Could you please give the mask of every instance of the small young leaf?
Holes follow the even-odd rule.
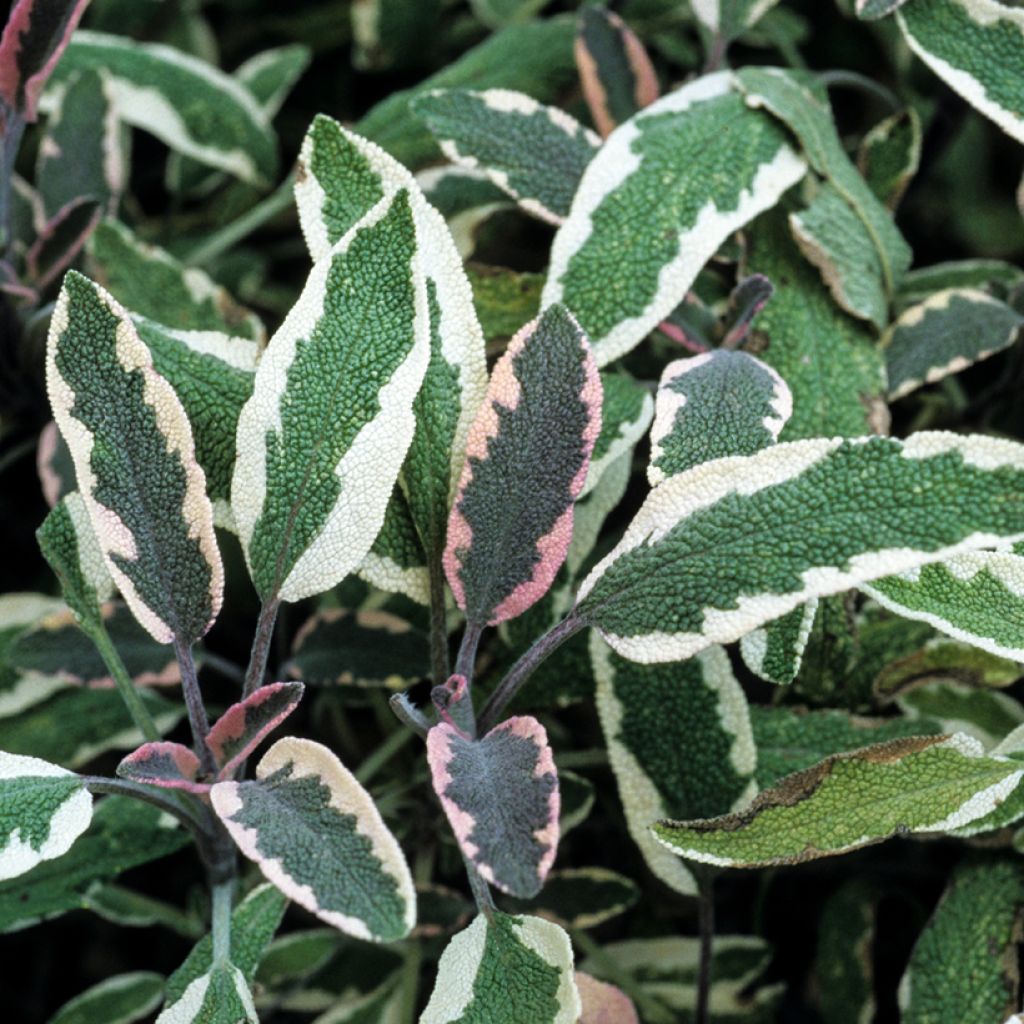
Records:
[[[257,781],[216,783],[211,793],[213,806],[242,852],[257,863],[264,875],[293,900],[336,928],[361,938],[390,942],[406,935],[415,923],[415,893],[409,870],[401,850],[367,792],[328,749],[312,741],[291,738],[279,740],[260,761],[256,771]]]
[[[818,599],[813,599],[762,627],[749,632],[740,638],[740,651],[744,662],[750,670],[761,678],[778,685],[789,685],[799,674],[803,657],[814,623],[818,608]]]
[[[427,752],[434,786],[464,855],[487,881],[515,897],[530,898],[538,893],[556,856],[559,834],[560,801],[557,774],[545,730],[533,717],[515,716],[501,723],[480,739],[472,739],[447,721],[432,727],[427,737]]]
[[[641,1024],[632,1001],[622,991],[614,986],[596,979],[578,970],[575,974],[575,980],[582,1004],[582,1011],[579,1024]]]
[[[967,643],[944,637],[929,637],[920,650],[894,651],[895,658],[889,662],[875,675],[872,692],[884,702],[918,685],[943,678],[953,679],[975,688],[1007,688],[1020,679],[1023,671],[1019,663],[985,651]]]
[[[876,196],[891,210],[895,210],[913,176],[917,173],[921,156],[922,132],[920,117],[911,106],[886,118],[865,135],[858,149],[857,165],[859,170]]]
[[[472,924],[453,938],[440,958],[437,982],[419,1024],[470,1024],[475,1021],[486,1021],[490,1024],[518,1024],[527,1020],[534,1024],[577,1024],[582,1008],[573,977],[573,955],[568,935],[556,925],[535,917],[508,915],[496,911],[488,917],[480,914]]]
[[[163,996],[164,980],[160,974],[141,971],[111,977],[93,986],[63,1005],[47,1024],[127,1024],[131,1024],[149,1016],[159,1005]]]
[[[157,1019],[156,1024],[259,1024],[251,993],[243,975],[232,963],[210,966],[208,971],[190,983],[178,999],[172,1002],[168,999],[167,1006]]]
[[[47,384],[56,419],[74,458],[79,487],[110,572],[140,624],[159,642],[193,643],[207,631],[219,612],[223,590],[223,569],[214,534],[212,508],[205,492],[205,474],[195,459],[192,435],[185,412],[170,385],[152,368],[152,359],[123,308],[110,295],[77,273],[67,274],[51,323],[47,350]]]
[[[493,369],[486,399],[472,425],[466,450],[466,459],[448,527],[444,569],[457,601],[471,622],[496,624],[520,614],[547,592],[566,557],[572,533],[573,503],[583,488],[593,447],[600,431],[601,385],[590,346],[575,320],[562,306],[554,306],[520,331]]]
[[[175,742],[162,741],[147,743],[138,748],[121,761],[117,768],[117,775],[126,779],[162,788],[175,789],[201,794],[209,791],[209,784],[197,781],[202,770],[199,759],[191,749]]]
[[[220,778],[229,779],[238,767],[267,736],[299,705],[304,689],[302,682],[275,682],[258,688],[242,701],[233,705],[224,712],[212,727],[206,740],[218,767]]]

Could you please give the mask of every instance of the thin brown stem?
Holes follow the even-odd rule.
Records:
[[[194,748],[204,773],[211,776],[216,770],[215,759],[206,741],[209,731],[209,722],[199,686],[194,659],[192,655],[191,646],[175,638],[174,648],[182,676],[182,687],[193,737]]]
[[[243,700],[264,683],[270,647],[273,640],[274,628],[280,606],[280,598],[270,598],[262,604],[251,651],[249,664],[246,670],[243,686]]]

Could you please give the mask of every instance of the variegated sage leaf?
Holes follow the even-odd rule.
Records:
[[[661,821],[652,828],[657,839],[674,852],[690,860],[723,866],[752,867],[798,863],[855,849],[900,834],[951,831],[989,813],[1010,795],[1024,776],[1024,764],[984,756],[981,743],[963,734],[894,740],[830,758],[809,769],[788,776],[774,788],[762,792],[747,809],[731,815],[685,822]]]
[[[548,223],[561,224],[567,215],[580,179],[600,145],[600,138],[559,108],[541,104],[525,94],[499,88],[480,92],[465,90],[438,90],[416,98],[411,109],[427,123],[446,158],[468,168],[482,170],[494,184],[513,198],[522,209]]]
[[[563,306],[554,305],[518,333],[492,371],[486,398],[472,425],[457,494],[448,525],[444,569],[457,601],[471,622],[497,624],[522,613],[547,592],[566,557],[572,534],[573,504],[584,486],[594,445],[600,430],[601,384],[590,346],[580,327]]]
[[[159,974],[147,971],[139,971],[111,977],[88,989],[64,1004],[48,1022],[48,1024],[92,1024],[99,1021],[105,1024],[131,1024],[149,1016],[159,1006],[163,996],[164,978]]]
[[[691,0],[694,15],[708,31],[727,40],[732,40],[754,24],[776,4],[779,0]]]
[[[436,985],[419,1024],[470,1024],[475,1021],[487,1021],[491,1024],[518,1024],[527,1020],[534,1024],[577,1024],[582,1009],[573,976],[573,956],[569,936],[557,925],[532,916],[513,916],[494,911],[490,916],[479,915],[471,925],[453,938],[440,958]]]
[[[241,763],[245,761],[260,743],[292,713],[300,702],[304,689],[302,682],[276,682],[259,687],[243,700],[231,706],[219,717],[206,738],[207,745],[213,754],[220,778],[230,778]]]
[[[867,20],[874,20],[887,16],[904,4],[908,0],[855,0],[855,10],[858,17]]]
[[[0,880],[22,875],[42,862],[60,857],[88,827],[92,816],[92,797],[78,776],[65,769],[38,758],[0,751]]]
[[[720,349],[668,364],[663,371],[657,395],[655,419],[651,432],[651,456],[647,474],[652,486],[692,467],[719,457],[752,454],[775,443],[792,413],[792,396],[787,385],[777,372],[748,353]]]
[[[730,72],[704,76],[661,98],[614,130],[585,171],[568,217],[555,236],[542,306],[563,302],[577,318],[594,345],[597,362],[602,366],[631,350],[682,301],[702,267],[727,237],[769,207],[806,173],[806,164],[789,146],[784,129],[771,116],[746,105]]]
[[[266,115],[249,90],[211,64],[169,46],[138,41],[104,33],[82,30],[75,34],[53,76],[43,101],[44,109],[61,101],[59,96],[75,73],[89,69],[103,69],[111,80],[116,109],[121,121],[153,134],[173,150],[261,187],[272,183],[277,169],[276,140]]]
[[[265,599],[297,600],[329,589],[361,563],[382,525],[385,509],[415,427],[412,406],[429,358],[429,325],[426,288],[408,192],[383,200],[315,264],[300,297],[260,358],[253,393],[240,414],[231,501],[233,515],[257,592]]]
[[[993,0],[915,0],[897,10],[896,19],[910,48],[936,74],[969,103],[1019,142],[1024,139],[1024,11]]]
[[[871,884],[859,877],[842,884],[825,902],[821,910],[814,963],[816,1001],[823,1018],[833,1024],[859,1024],[874,1019],[876,1010],[874,961],[877,908],[880,895]]]
[[[578,970],[575,974],[575,980],[582,1004],[582,1011],[579,1024],[641,1024],[632,1001],[622,990],[610,984],[598,980]]]
[[[750,670],[761,678],[778,685],[788,685],[797,677],[818,609],[818,599],[812,599],[762,627],[745,634],[740,640],[740,650],[744,662]]]
[[[440,18],[441,6],[439,0],[425,0],[419,3],[409,3],[404,0],[359,0],[351,6],[351,26],[354,45],[351,64],[360,71],[381,71],[414,67],[422,63],[424,40],[435,37],[441,30]]]
[[[961,731],[978,740],[986,750],[991,750],[998,742],[1024,723],[1024,707],[1010,695],[999,691],[976,688],[962,683],[953,678],[938,676],[907,687],[895,697],[895,702],[907,718],[938,722],[943,732]]]
[[[688,869],[654,840],[649,829],[652,822],[667,817],[690,818],[715,816],[744,805],[753,796],[756,756],[746,699],[722,647],[712,647],[685,663],[650,667],[628,661],[611,650],[595,632],[591,636],[591,657],[597,684],[597,708],[629,831],[653,873],[671,888],[688,895],[696,893],[696,883]]]
[[[530,716],[513,716],[475,740],[445,721],[434,726],[427,735],[427,752],[434,786],[464,855],[487,881],[515,897],[530,898],[539,892],[555,858],[559,836],[560,794],[553,756],[543,726]]]
[[[925,384],[933,383],[983,360],[1013,344],[1024,329],[1024,316],[1010,306],[980,290],[970,289],[948,289],[933,294],[923,301],[904,310],[883,336],[890,401],[903,397]]]
[[[1005,298],[1024,281],[1024,269],[1007,262],[995,259],[964,259],[945,262],[915,269],[908,272],[901,283],[897,300],[904,306],[922,302],[934,293],[949,289],[968,289],[981,290],[998,298]]]
[[[256,781],[216,783],[211,793],[214,808],[239,847],[282,892],[330,925],[362,939],[391,942],[407,935],[416,920],[416,900],[411,875],[399,845],[383,821],[369,794],[327,748],[308,740],[289,738],[276,742],[256,767]]]
[[[900,1019],[907,1024],[950,1024],[967,1020],[1002,1021],[1019,1008],[1019,983],[1017,959],[1021,925],[1021,904],[1024,900],[1024,873],[1017,858],[975,858],[958,865],[938,906],[918,939],[899,987]]]
[[[601,409],[601,429],[593,449],[587,476],[579,498],[583,499],[597,487],[606,472],[625,455],[633,450],[650,426],[655,413],[655,403],[648,389],[625,373],[601,373],[602,402]]]
[[[157,1019],[156,1024],[260,1024],[249,987],[238,968],[229,962],[212,965],[208,971],[192,982],[175,1002],[168,1004]]]
[[[919,649],[914,650],[915,645],[911,639],[916,631],[908,619],[901,616],[896,622],[904,628],[910,650],[893,650],[893,656],[875,676],[872,687],[874,695],[884,702],[899,696],[916,686],[940,679],[955,680],[969,687],[981,689],[1006,689],[1023,676],[1020,664],[956,639],[930,636],[925,626],[927,638]]]
[[[583,92],[594,124],[601,136],[606,137],[619,125],[656,100],[660,90],[657,76],[649,56],[639,38],[618,15],[602,6],[586,5],[580,12],[574,52]]]
[[[811,440],[777,445],[751,456],[715,460],[671,478],[654,489],[619,543],[595,568],[582,584],[575,613],[582,622],[596,627],[620,654],[642,662],[686,659],[713,643],[728,643],[810,599],[840,592],[877,578],[1004,541],[1019,540],[1024,527],[1024,449],[1011,441],[937,433],[919,433],[904,441],[882,438]]]
[[[383,524],[368,553],[356,570],[360,578],[375,588],[390,593],[402,594],[421,605],[430,605],[430,567],[406,497],[400,485],[396,483],[385,511]],[[418,395],[414,406],[420,404]]]
[[[860,588],[879,603],[900,615],[929,623],[944,633],[997,655],[1017,661],[1024,661],[1024,556],[1008,552],[982,552],[964,553],[943,563],[926,565],[897,575],[883,577]]]
[[[118,765],[116,772],[119,777],[160,788],[181,790],[197,794],[206,794],[209,790],[211,783],[200,781],[201,765],[194,751],[179,743],[167,741],[157,741],[143,744],[122,760]]]
[[[25,253],[25,281],[37,291],[42,291],[62,273],[75,259],[99,221],[101,214],[100,202],[88,197],[79,197],[68,202],[43,224],[34,242]]]
[[[884,119],[865,135],[858,149],[857,165],[859,170],[876,196],[892,211],[897,207],[906,189],[919,167],[922,141],[922,129],[920,117],[911,106]]]
[[[153,369],[152,358],[123,307],[105,291],[75,272],[68,272],[52,318],[47,348],[47,385],[55,417],[74,460],[80,490],[110,574],[138,620],[158,642],[191,644],[206,632],[219,612],[223,591],[223,569],[214,534],[212,506],[205,492],[205,475],[195,457],[193,438],[185,411],[169,383]]]

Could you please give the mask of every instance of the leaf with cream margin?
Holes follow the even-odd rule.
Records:
[[[286,738],[274,744],[257,766],[255,781],[217,783],[211,791],[212,805],[238,846],[283,893],[327,923],[359,938],[390,942],[406,936],[415,922],[416,904],[411,874],[399,845],[385,825],[369,794],[327,748],[308,740]]]
[[[593,449],[586,480],[577,502],[584,499],[597,487],[606,472],[623,456],[632,451],[647,432],[655,415],[655,403],[648,388],[625,373],[601,372],[602,401],[601,408],[601,429]]]
[[[80,778],[72,772],[38,758],[0,752],[0,880],[10,879],[25,873],[41,862],[61,857],[88,827],[92,816],[92,797]]]
[[[574,511],[573,534],[566,558],[565,567],[570,581],[574,584],[578,581],[594,550],[605,522],[624,497],[631,477],[633,457],[633,450],[626,450],[602,472],[594,487],[577,500]],[[571,600],[571,594],[566,594],[566,604]]]
[[[301,295],[264,352],[257,369],[253,394],[240,413],[231,500],[233,515],[256,589],[263,598],[295,601],[327,590],[356,568],[368,552],[383,522],[385,509],[414,430],[413,404],[429,359],[429,321],[427,293],[409,194],[401,191],[378,205],[314,265]]]
[[[972,687],[953,678],[944,678],[940,676],[906,688],[896,696],[895,703],[908,719],[938,723],[943,732],[963,732],[979,741],[987,751],[993,749],[997,743],[1024,723],[1024,707],[1010,695],[996,690]]]
[[[602,137],[607,137],[617,126],[658,99],[660,90],[656,72],[640,39],[619,16],[603,6],[587,5],[580,10],[574,53],[583,93],[595,126]]]
[[[383,524],[368,553],[356,570],[358,576],[373,587],[389,593],[401,594],[421,605],[430,605],[430,572],[426,555],[414,522],[407,498],[400,485],[396,483],[385,511]]]
[[[651,430],[651,455],[647,473],[651,486],[694,466],[724,456],[748,455],[774,444],[792,412],[792,396],[787,385],[777,372],[747,352],[720,349],[670,363],[663,370],[658,390],[654,423]]]
[[[614,871],[596,867],[551,871],[539,895],[530,900],[512,900],[510,904],[515,912],[533,914],[555,923],[568,930],[595,928],[627,911],[639,901],[640,891],[635,882]]]
[[[867,20],[874,20],[887,16],[904,4],[908,0],[855,0],[855,10],[858,17]]]
[[[217,67],[170,46],[139,41],[105,33],[81,30],[75,33],[51,79],[41,105],[47,111],[59,102],[73,74],[88,69],[103,69],[109,76],[118,117],[125,123],[153,134],[171,149],[258,186],[271,185],[277,172],[276,140],[267,117],[251,92]]]
[[[41,430],[36,455],[36,467],[43,496],[48,506],[52,509],[63,498],[76,489],[74,466],[69,451],[55,423],[51,418]]]
[[[740,638],[740,650],[743,661],[755,675],[777,685],[788,685],[795,680],[800,671],[804,654],[813,628],[819,601],[815,598],[759,628],[753,630]]]
[[[25,266],[24,283],[39,292],[45,290],[75,259],[99,221],[102,212],[99,202],[89,197],[79,197],[68,202],[43,224],[38,235],[25,254]]]
[[[427,168],[415,176],[428,201],[444,216],[460,256],[468,260],[476,249],[478,233],[494,214],[512,209],[515,205],[506,193],[496,187],[484,173],[455,165],[446,164]],[[517,317],[515,325],[502,336],[507,337],[526,320],[537,314],[536,306],[529,315]],[[538,304],[542,275],[525,275],[537,284],[536,289]],[[484,311],[477,307],[483,327],[485,318]]]
[[[888,654],[882,656],[886,663],[874,676],[872,687],[874,695],[884,702],[903,693],[917,685],[944,678],[952,679],[978,689],[1004,689],[1011,686],[1021,678],[1024,671],[1020,663],[983,650],[974,645],[944,636],[929,636],[925,625],[925,639],[920,647],[911,642],[904,650],[892,649],[890,661]],[[899,625],[913,621],[902,617],[897,621]],[[913,630],[907,629],[908,639]]]
[[[353,45],[352,66],[359,71],[407,70],[421,66],[424,59],[424,41],[435,37],[441,33],[441,0],[423,0],[417,3],[409,3],[405,0],[357,0],[351,7],[350,19]]]
[[[992,0],[915,0],[897,10],[896,20],[910,49],[953,90],[1017,141],[1024,141],[1024,11]]]
[[[575,975],[575,980],[582,1004],[582,1013],[578,1024],[641,1024],[632,1000],[623,992],[613,985],[598,980],[578,970]]]
[[[858,147],[857,160],[858,169],[876,196],[891,210],[895,210],[910,182],[919,169],[922,141],[922,127],[920,117],[913,107],[909,107],[884,119],[866,134]]]
[[[657,839],[676,854],[697,862],[730,867],[758,867],[792,864],[843,853],[898,835],[951,831],[987,814],[1004,802],[1024,777],[1024,766],[1011,760],[984,756],[981,743],[963,734],[893,740],[829,758],[808,769],[786,777],[773,788],[761,792],[749,807],[735,814],[693,821],[660,821],[652,827]]]
[[[49,677],[25,678],[7,663],[6,654],[9,647],[25,629],[49,615],[58,613],[64,609],[59,599],[39,594],[15,593],[0,595],[0,719],[18,715],[26,709],[44,701],[55,692],[67,687],[67,682],[59,678]]]
[[[1001,1021],[1019,1007],[1018,951],[1022,933],[1021,905],[1024,900],[1024,872],[1018,858],[979,858],[969,859],[955,867],[950,883],[916,943],[899,987],[900,1020],[908,1024],[958,1024],[963,1021]]]
[[[558,225],[564,221],[584,171],[600,145],[600,138],[558,107],[541,105],[526,94],[500,88],[477,92],[466,90],[439,90],[417,97],[411,109],[427,123],[445,156],[454,163],[484,172],[493,183],[513,198],[523,210],[548,223]]]
[[[106,292],[76,272],[68,272],[51,321],[46,358],[47,387],[56,420],[72,454],[82,497],[111,575],[138,621],[161,643],[191,644],[205,634],[217,616],[223,596],[223,569],[214,534],[212,506],[205,492],[205,474],[195,458],[193,438],[184,409],[169,383],[153,369],[152,358],[123,308]]]
[[[555,236],[542,307],[562,302],[575,314],[594,346],[597,363],[602,366],[630,351],[683,300],[703,266],[733,232],[773,205],[806,171],[805,163],[788,144],[785,131],[769,114],[747,107],[731,72],[721,72],[701,77],[655,102],[615,129],[585,171],[568,217]]]
[[[573,955],[569,937],[559,926],[535,917],[509,915],[494,911],[489,917],[482,915],[451,940],[440,958],[436,985],[418,1024],[469,1024],[481,1020],[493,1024],[518,1024],[527,1020],[534,1024],[577,1024],[582,1009],[573,974]]]
[[[747,702],[723,648],[715,646],[684,663],[653,666],[640,665],[618,656],[595,633],[591,633],[591,657],[597,684],[597,708],[629,831],[653,873],[670,887],[689,896],[696,893],[696,884],[689,870],[655,841],[650,832],[651,822],[666,817],[692,818],[709,817],[743,806],[757,789],[752,783],[756,757]]]
[[[949,289],[964,289],[981,290],[997,298],[1005,299],[1024,282],[1024,269],[1002,260],[978,258],[950,261],[913,269],[907,273],[901,282],[898,294],[898,302],[903,306],[922,302],[934,293]]]
[[[481,738],[473,739],[447,720],[432,727],[427,736],[427,754],[434,787],[465,857],[472,863],[483,878],[514,897],[531,898],[539,892],[555,858],[559,836],[560,798],[556,768],[545,730],[535,718],[515,715],[496,726]]]
[[[229,962],[212,965],[209,970],[191,983],[176,1001],[167,1005],[157,1019],[155,1024],[259,1024],[249,987],[238,968]]]
[[[776,4],[779,0],[690,0],[696,18],[708,31],[728,41],[735,39],[758,21]]]
[[[159,974],[146,971],[140,971],[113,976],[91,987],[66,1003],[49,1020],[47,1024],[130,1024],[149,1016],[159,1006],[163,996],[164,978]]]
[[[443,567],[456,600],[472,623],[493,625],[519,615],[547,592],[565,559],[572,535],[573,503],[582,490],[601,425],[601,383],[588,341],[573,317],[560,305],[552,306],[518,333],[493,369],[485,401],[472,424],[459,486],[448,527]]]
[[[904,441],[885,438],[819,439],[780,444],[750,456],[719,459],[674,476],[653,490],[618,545],[592,570],[580,589],[574,616],[581,625],[594,625],[621,655],[644,662],[683,660],[714,643],[729,643],[810,599],[835,594],[883,576],[984,547],[1020,539],[1024,526],[1024,445],[990,437],[921,432]]]
[[[822,1018],[832,1024],[863,1024],[874,1019],[877,1008],[875,996],[875,947],[878,904],[881,894],[872,883],[860,878],[854,878],[840,884],[825,900],[820,913],[812,976],[816,1003]]]
[[[1013,344],[1024,329],[1024,317],[1010,306],[982,291],[971,289],[948,289],[933,294],[922,302],[905,309],[885,333],[883,342],[888,378],[888,394],[890,401],[903,397],[925,384],[933,383],[983,360]]]

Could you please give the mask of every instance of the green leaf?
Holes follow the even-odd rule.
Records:
[[[813,599],[761,627],[753,630],[740,638],[740,651],[744,662],[751,671],[761,678],[778,685],[787,685],[793,682],[800,671],[804,654],[813,628],[818,609],[818,599]]]
[[[1005,540],[1017,540],[1024,529],[1022,448],[1010,441],[936,433],[918,433],[906,441],[878,438],[811,440],[777,445],[751,456],[715,460],[668,479],[653,491],[617,546],[594,568],[580,589],[575,616],[598,629],[620,654],[644,662],[686,659],[712,643],[728,643],[812,598],[828,596],[880,577]]]
[[[527,1020],[534,1024],[577,1024],[582,1007],[573,979],[573,955],[568,935],[556,925],[536,917],[508,915],[496,912],[487,917],[479,915],[471,926],[454,937],[440,958],[437,981],[429,1002],[420,1019],[420,1024],[517,1024]]]
[[[647,433],[655,413],[655,403],[648,388],[624,373],[602,372],[601,377],[602,398],[601,417],[601,429],[591,454],[590,466],[579,500],[584,499],[599,484],[605,473],[626,454],[632,452],[642,437]]]
[[[92,796],[77,776],[63,768],[35,757],[22,756],[0,751],[0,881],[23,875],[41,862],[61,857],[88,827],[92,816]]]
[[[531,913],[553,922],[566,929],[587,929],[597,927],[630,909],[639,899],[639,889],[633,881],[618,873],[604,868],[590,867],[551,872],[540,894],[530,901],[512,900],[511,905],[517,913]]]
[[[429,358],[429,312],[409,194],[403,191],[382,202],[315,265],[299,299],[261,357],[253,393],[240,415],[237,440],[238,454],[232,485],[232,510],[253,580],[261,597],[294,601],[329,589],[360,564],[379,531],[390,494],[415,427],[412,406]]]
[[[952,679],[944,679],[940,677],[907,688],[896,697],[896,703],[908,718],[938,722],[944,732],[962,731],[975,738],[988,749],[992,747],[1024,722],[1024,707],[1008,694],[969,686]]]
[[[111,575],[137,619],[158,642],[192,644],[208,630],[217,616],[223,596],[223,569],[214,534],[212,508],[205,492],[205,474],[195,458],[193,437],[184,409],[168,382],[153,369],[152,358],[124,309],[105,291],[75,272],[68,272],[52,318],[47,348],[47,385],[55,417],[73,457],[82,497]]]
[[[900,834],[950,831],[986,815],[1006,799],[1024,777],[1024,767],[1010,760],[985,757],[980,743],[962,734],[894,740],[829,758],[811,768],[786,777],[776,787],[762,792],[746,810],[728,816],[685,822],[657,822],[652,831],[665,846],[687,859],[724,866],[753,867],[798,863],[855,849]]]
[[[746,106],[730,72],[703,77],[665,96],[617,128],[586,169],[568,217],[555,236],[542,306],[562,302],[575,314],[594,345],[598,365],[604,365],[631,350],[684,299],[701,268],[733,232],[770,206],[805,174],[806,166],[788,145],[784,131],[771,116]]]
[[[514,203],[480,171],[446,164],[429,168],[418,173],[416,179],[430,203],[444,215],[460,255],[468,260],[476,248],[478,233],[494,213],[514,208]],[[543,276],[536,274],[524,275],[535,287],[530,290],[536,292],[530,315],[516,315],[514,324],[504,334],[509,337],[523,323],[537,314]],[[486,321],[486,308],[477,307],[482,322]],[[467,272],[472,279],[472,269],[467,266]]]
[[[586,820],[593,807],[595,796],[595,786],[587,779],[569,771],[559,770],[559,782],[561,802],[561,815],[559,827],[560,835],[564,837],[568,832]]]
[[[250,91],[216,67],[172,47],[82,29],[76,33],[57,68],[44,99],[44,109],[60,101],[60,94],[76,71],[103,69],[111,80],[116,112],[122,121],[153,134],[173,150],[259,186],[267,186],[273,182],[277,168],[276,141],[266,115]]]
[[[63,1005],[47,1024],[132,1024],[150,1015],[159,1005],[163,995],[164,981],[162,975],[141,971],[111,977],[90,988]]]
[[[477,17],[489,27],[494,28],[499,28],[507,24],[525,21],[535,14],[548,4],[551,0],[470,0],[470,4]]]
[[[288,44],[259,52],[239,66],[233,76],[252,93],[269,119],[277,114],[296,83],[310,64],[312,53],[309,47],[301,44]]]
[[[480,168],[493,183],[513,198],[522,209],[548,223],[560,224],[568,214],[575,192],[585,169],[601,144],[598,137],[561,109],[541,104],[526,94],[505,89],[492,89],[480,92],[465,90],[438,90],[419,96],[412,104],[412,111],[426,122],[445,156],[452,162],[473,169]]]
[[[396,483],[385,511],[383,524],[369,551],[356,571],[361,579],[380,590],[402,595],[426,607],[430,602],[430,574],[427,557],[413,521],[408,501],[400,485]]]
[[[156,1024],[258,1024],[258,1019],[249,988],[241,972],[231,962],[212,966],[207,972],[193,981],[179,998],[167,1006],[157,1019]]]
[[[873,192],[890,210],[895,210],[911,180],[918,171],[921,156],[922,130],[920,118],[915,109],[909,107],[884,119],[866,134],[858,147],[857,166]]]
[[[540,294],[543,284],[543,275],[528,272],[518,273],[505,268],[470,263],[465,269],[473,291],[473,300],[485,339],[489,342],[512,337],[524,323],[536,318],[539,311]],[[427,198],[441,209],[435,192],[427,191]],[[454,235],[457,229],[456,222],[450,220],[449,225]]]
[[[99,221],[101,214],[100,202],[88,197],[82,197],[71,200],[41,226],[35,240],[25,253],[25,283],[39,292],[44,291],[74,260]]]
[[[876,1008],[874,992],[874,949],[878,895],[869,884],[860,879],[844,882],[827,900],[821,910],[814,964],[814,974],[817,1003],[823,1019],[830,1024],[859,1024],[874,1019]]]
[[[1024,327],[1024,317],[1010,306],[981,291],[972,289],[948,289],[933,294],[922,302],[905,309],[882,337],[888,376],[888,394],[891,401],[906,395],[927,383],[933,383],[983,360],[1013,344]]]
[[[422,0],[412,3],[407,0],[359,0],[351,6],[351,24],[354,45],[351,64],[358,70],[379,71],[421,65],[424,59],[424,40],[432,38],[439,33],[441,5],[439,0]]]
[[[655,419],[651,432],[651,454],[647,478],[653,487],[669,477],[707,461],[725,456],[748,455],[774,444],[792,413],[792,396],[784,380],[776,372],[756,358],[744,352],[721,349],[669,363],[663,371],[658,390]]]
[[[857,16],[865,20],[874,20],[887,16],[904,4],[908,0],[856,0],[855,9]]]
[[[934,293],[948,289],[964,289],[983,290],[996,297],[1003,298],[1024,281],[1024,269],[1003,261],[992,259],[964,259],[915,269],[907,273],[901,283],[898,297],[901,304],[921,303]]]
[[[746,698],[733,673],[726,652],[716,645],[683,664],[644,666],[625,660],[607,647],[594,632],[591,638],[591,655],[597,682],[597,707],[628,828],[652,872],[670,887],[690,896],[697,891],[692,874],[650,837],[651,822],[666,817],[695,818],[715,815],[744,805],[752,795],[756,756]]]
[[[875,675],[873,686],[874,693],[883,700],[896,696],[918,684],[940,678],[954,679],[976,688],[1007,688],[1021,678],[1022,670],[1018,663],[980,649],[976,646],[944,637],[929,638],[921,649],[901,652]]]
[[[594,487],[577,500],[574,510],[573,534],[567,555],[565,565],[570,581],[575,584],[593,552],[606,519],[618,505],[625,494],[631,476],[633,456],[632,450],[627,450],[604,469]],[[647,405],[649,415],[653,411],[653,401]]]
[[[1024,11],[992,0],[916,0],[897,11],[896,20],[911,50],[957,93],[1016,140],[1024,143]]]
[[[759,20],[776,4],[779,0],[690,0],[695,17],[708,31],[729,41],[739,36]]]
[[[971,859],[955,868],[950,884],[917,942],[899,988],[901,1019],[906,1024],[949,1024],[969,1020],[1001,1022],[1019,1008],[1018,947],[1020,939],[1020,908],[1024,898],[1024,873],[1017,859]]]
[[[392,941],[406,936],[416,920],[415,894],[409,870],[401,850],[367,792],[327,748],[311,741],[289,738],[277,741],[257,765],[256,781],[216,783],[211,792],[213,806],[242,852],[259,866],[264,875],[293,900],[338,929],[367,940]]]

